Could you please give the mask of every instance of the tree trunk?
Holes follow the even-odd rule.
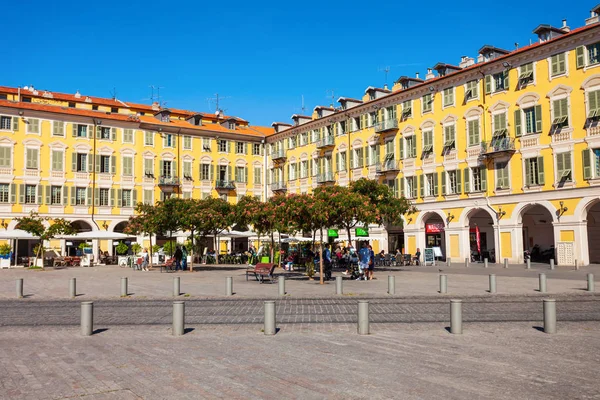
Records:
[[[189,268],[190,272],[193,272],[194,253],[194,231],[192,228],[191,233],[191,244],[192,242],[191,249],[191,260]]]
[[[320,262],[320,284],[324,284],[324,273],[323,246],[323,231],[321,228],[320,233],[320,239],[321,237],[319,249],[320,247],[320,258],[319,256]]]
[[[272,230],[271,235],[271,249],[270,254],[272,264],[273,263],[275,262],[274,255],[274,233]]]
[[[40,240],[40,245],[39,243],[38,250],[34,258],[34,262],[33,266],[37,266],[37,260],[39,257],[40,252],[42,251],[43,245],[43,240],[44,239]],[[42,261],[42,270],[44,267],[43,258]]]
[[[352,245],[351,236],[351,231],[350,227],[347,227],[348,241],[348,246],[351,246]]]
[[[215,247],[214,249],[215,253],[215,264],[219,265],[219,261],[218,258],[220,253],[220,249],[218,247],[219,243],[218,242],[218,238],[216,232],[214,232],[213,237],[213,239]]]
[[[150,233],[149,236],[149,252],[150,256],[149,263],[149,267],[152,268],[153,266],[153,254],[152,245],[152,233]]]

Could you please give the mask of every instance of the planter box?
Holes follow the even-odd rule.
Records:
[[[10,268],[11,266],[11,262],[10,258],[6,259],[2,258],[1,260],[0,258],[0,269],[6,268]]]
[[[124,264],[127,265],[128,260],[129,256],[118,256],[117,264],[120,266]]]

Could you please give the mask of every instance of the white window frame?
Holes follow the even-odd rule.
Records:
[[[41,128],[42,120],[37,118],[27,118],[27,121],[26,126],[27,124],[26,133],[28,134],[41,135]],[[37,121],[37,131],[33,131],[30,129],[32,126],[32,121]]]
[[[552,74],[552,56],[553,56],[560,53],[550,54],[547,59],[548,69],[548,77],[549,81],[563,77],[568,77],[569,75],[569,51],[564,51],[565,59],[565,72],[554,76]]]

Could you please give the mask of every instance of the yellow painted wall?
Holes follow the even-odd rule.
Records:
[[[416,236],[412,235],[408,235],[407,238],[407,248],[405,252],[408,254],[415,254],[416,252]]]
[[[573,230],[561,230],[560,233],[560,241],[567,242],[573,242],[575,234]]]
[[[502,254],[502,258],[510,258],[513,256],[512,251],[511,232],[501,232],[500,234],[500,238]]]
[[[457,234],[450,234],[450,257],[454,258],[458,258],[460,253],[459,254],[460,249],[459,242],[459,235]]]

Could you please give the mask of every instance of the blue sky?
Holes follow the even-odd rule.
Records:
[[[582,26],[594,3],[547,0],[488,2],[457,1],[449,2],[366,2],[362,1],[328,2],[172,1],[68,1],[20,0],[5,4],[0,43],[9,48],[0,64],[0,85],[15,86],[33,85],[39,89],[108,97],[116,87],[117,97],[125,101],[150,103],[151,85],[162,87],[160,94],[167,107],[190,109],[198,111],[214,111],[215,105],[207,100],[217,93],[224,97],[220,105],[226,113],[247,119],[254,125],[269,125],[274,121],[290,122],[290,115],[300,112],[303,95],[307,114],[317,105],[330,105],[332,89],[336,99],[340,96],[360,98],[368,86],[382,87],[385,81],[384,67],[389,66],[388,84],[403,75],[425,74],[427,68],[438,62],[457,64],[462,55],[475,56],[482,45],[489,44],[511,50],[516,42],[523,46],[536,39],[531,31],[541,22],[559,27],[564,17],[572,28]]]

